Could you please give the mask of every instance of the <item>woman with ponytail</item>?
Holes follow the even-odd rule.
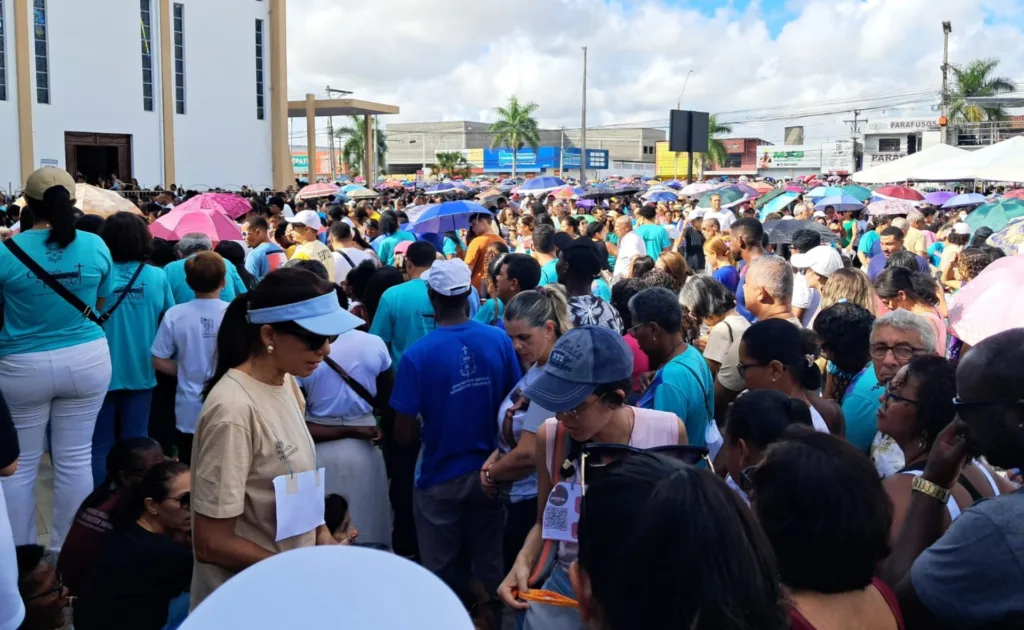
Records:
[[[215,369],[203,392],[204,403],[195,432],[192,461],[192,500],[196,562],[191,594],[193,608],[234,574],[276,553],[317,544],[332,544],[333,538],[323,523],[323,478],[317,470],[315,446],[305,423],[305,402],[294,377],[309,377],[330,352],[330,342],[363,322],[340,307],[334,285],[303,269],[284,267],[268,274],[254,291],[234,299],[225,312],[217,337]],[[276,507],[279,498],[288,508],[287,520],[281,519]]]
[[[540,375],[555,343],[572,325],[568,312],[567,298],[560,284],[551,284],[537,289],[520,292],[508,302],[504,315],[504,327],[521,361],[530,367],[501,404],[497,415],[498,433],[498,448],[481,470],[481,481],[486,491],[495,492],[499,487],[507,497],[507,517],[504,534],[504,557],[506,574],[511,568],[516,556],[537,519],[537,478],[534,457],[536,450],[535,436],[540,426],[556,413],[523,398],[522,390]]]
[[[875,281],[876,292],[881,300],[889,310],[904,309],[926,318],[935,330],[937,351],[944,356],[947,343],[947,331],[944,319],[938,312],[940,290],[938,284],[932,276],[927,273],[912,271],[902,267],[890,267],[881,272]]]
[[[75,181],[65,170],[49,167],[35,171],[26,182],[25,196],[35,220],[31,228],[0,245],[0,289],[4,324],[0,332],[0,389],[10,409],[21,448],[20,466],[14,475],[2,479],[15,545],[36,543],[35,486],[38,469],[48,438],[55,476],[53,516],[49,547],[60,549],[77,508],[93,489],[92,444],[94,427],[111,379],[110,354],[99,317],[115,286],[114,264],[109,249],[98,235],[74,230]]]

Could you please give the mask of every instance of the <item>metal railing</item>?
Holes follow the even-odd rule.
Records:
[[[950,125],[949,133],[950,143],[959,147],[966,148],[988,146],[1018,135],[1024,135],[1024,121],[1012,120],[990,121],[975,123],[958,123]]]

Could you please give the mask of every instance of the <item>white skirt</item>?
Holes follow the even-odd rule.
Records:
[[[327,494],[339,494],[347,499],[352,525],[360,532],[356,543],[369,543],[392,548],[392,512],[389,499],[387,475],[383,455],[380,449],[367,440],[353,439],[343,439],[316,444],[317,465],[325,468],[325,490]]]

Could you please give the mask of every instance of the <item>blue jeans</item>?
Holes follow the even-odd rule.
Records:
[[[522,626],[516,626],[530,630],[576,630],[583,627],[578,608],[566,608],[550,606],[532,602],[524,617],[524,622]],[[576,597],[567,572],[561,564],[556,564],[551,574],[541,588],[575,599]]]
[[[146,390],[119,390],[107,392],[98,416],[92,439],[92,470],[94,487],[101,485],[106,477],[107,471],[106,467],[108,455],[116,442],[128,438],[147,437],[153,389]]]

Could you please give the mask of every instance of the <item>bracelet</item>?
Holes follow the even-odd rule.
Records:
[[[919,492],[935,499],[943,504],[947,503],[951,495],[950,490],[944,488],[932,482],[927,480],[920,476],[915,476],[912,483],[912,490]]]

